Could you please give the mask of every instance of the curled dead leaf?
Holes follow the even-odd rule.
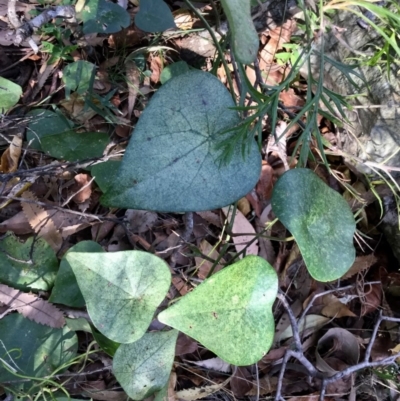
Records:
[[[3,153],[1,157],[0,172],[5,173],[11,173],[17,170],[22,148],[22,136],[18,135],[14,135],[12,141],[7,149]]]
[[[61,248],[63,240],[61,234],[55,225],[51,215],[41,206],[36,203],[38,201],[36,197],[31,191],[27,190],[20,196],[27,200],[25,202],[21,202],[22,209],[32,229],[51,246],[56,253]]]

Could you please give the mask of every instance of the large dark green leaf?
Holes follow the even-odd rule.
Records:
[[[288,171],[280,178],[274,188],[272,199],[272,207],[275,214],[279,219],[292,234],[298,245],[308,270],[314,279],[325,282],[335,280],[346,273],[353,263],[355,258],[355,249],[353,243],[353,236],[355,232],[356,225],[352,211],[342,196],[327,185],[311,170],[302,168],[298,168]]]
[[[103,250],[99,244],[93,241],[81,241],[69,249],[67,253],[63,257],[60,263],[60,266],[49,301],[53,303],[58,303],[72,307],[79,308],[85,306],[85,301],[82,295],[72,269],[65,256],[70,252],[102,252]]]
[[[117,4],[110,1],[102,0],[86,0],[81,11],[81,18],[83,22],[83,31],[85,34],[96,33],[114,33],[119,31],[123,28],[129,27],[130,21],[130,17],[127,11]]]
[[[108,134],[99,132],[79,132],[70,131],[60,135],[49,135],[42,138],[42,149],[47,153],[53,157],[69,161],[76,161],[91,158],[101,157],[105,148],[109,142],[109,138]]]
[[[55,253],[44,239],[36,238],[35,243],[32,238],[28,238],[25,242],[21,242],[13,233],[7,233],[5,237],[0,240],[0,282],[7,284],[15,288],[26,290],[34,289],[37,290],[49,291],[53,285],[58,268],[58,262]]]
[[[268,262],[257,256],[248,256],[240,261],[224,269],[205,281],[175,304],[157,316],[160,321],[181,331],[201,342],[204,346],[229,363],[240,366],[253,364],[259,360],[269,351],[274,335],[274,319],[271,309],[278,290],[278,280],[275,272]]]
[[[0,319],[1,347],[0,372],[0,382],[19,380],[18,378],[6,369],[5,366],[12,369],[17,373],[24,376],[38,378],[52,375],[56,369],[64,365],[76,356],[78,345],[76,334],[67,327],[61,329],[57,329],[38,324],[25,318],[19,314],[12,314]],[[26,390],[33,386],[34,382],[30,380],[21,380],[19,383],[9,386],[18,391]],[[56,373],[61,373],[64,369]]]
[[[228,20],[231,34],[233,50],[239,62],[245,64],[250,64],[254,62],[257,56],[259,45],[259,40],[257,32],[254,26],[251,14],[251,0],[220,0]]]
[[[31,149],[43,150],[41,144],[43,138],[50,135],[55,135],[60,137],[65,134],[71,132],[74,124],[60,113],[56,113],[45,109],[35,109],[26,114],[31,117],[27,132],[27,140],[30,144]]]
[[[175,353],[175,348],[178,332],[174,330],[163,332],[146,333],[142,338],[135,342],[130,344],[122,344],[116,352],[113,361],[113,370],[116,377],[126,393],[134,400],[142,400],[148,397],[155,392],[161,390],[167,382],[170,374]]]
[[[139,11],[135,17],[135,23],[138,28],[144,31],[149,32],[161,32],[166,30],[170,28],[174,28],[175,26],[174,18],[169,8],[166,3],[162,0],[140,0],[140,6]]]
[[[86,303],[89,314],[95,327],[108,338],[119,343],[130,343],[140,338],[146,331],[152,319],[156,309],[164,298],[169,288],[171,276],[168,266],[163,260],[149,253],[138,251],[124,251],[126,252],[103,253],[77,252],[70,252],[66,255],[66,259],[73,270]]]
[[[102,198],[102,202],[108,206],[161,211],[176,212],[208,210],[228,205],[245,195],[254,187],[259,178],[261,163],[259,151],[254,140],[248,145],[249,151],[243,155],[241,144],[237,144],[230,162],[226,164],[221,163],[221,141],[231,138],[232,132],[221,134],[239,122],[238,112],[230,109],[234,104],[230,94],[218,79],[211,74],[199,71],[191,71],[170,80],[158,90],[141,116],[130,141],[114,184]]]

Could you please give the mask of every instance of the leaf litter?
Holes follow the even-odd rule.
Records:
[[[19,57],[19,62],[14,55],[1,68],[9,68],[16,60],[21,68],[29,58],[36,68],[23,86],[22,104],[28,109],[50,96],[59,116],[78,125],[78,130],[96,122],[109,137],[109,145],[84,164],[78,161],[67,162],[60,153],[57,160],[47,154],[41,154],[18,134],[8,138],[9,145],[1,157],[1,170],[7,179],[7,191],[17,187],[13,192],[3,191],[0,232],[11,232],[18,236],[43,239],[60,258],[73,246],[87,240],[93,240],[105,250],[142,249],[160,256],[170,265],[173,285],[166,296],[170,300],[190,292],[211,273],[215,273],[234,261],[239,253],[259,255],[271,262],[279,275],[280,288],[287,294],[297,318],[307,309],[307,314],[298,328],[307,347],[306,354],[319,370],[331,374],[357,363],[370,338],[371,316],[381,308],[389,315],[398,314],[399,278],[380,244],[379,234],[375,233],[366,241],[375,251],[364,253],[358,248],[356,259],[335,290],[323,295],[332,285],[311,280],[306,270],[299,267],[299,259],[288,257],[295,246],[280,224],[268,227],[274,217],[271,213],[270,201],[276,180],[286,170],[293,167],[288,156],[295,143],[291,135],[298,126],[266,144],[260,178],[253,191],[245,197],[235,215],[228,208],[198,212],[195,226],[189,236],[185,237],[185,223],[181,215],[129,209],[125,211],[104,208],[99,202],[101,191],[92,178],[89,168],[101,158],[125,148],[131,131],[152,95],[160,86],[165,68],[179,62],[184,52],[178,47],[179,39],[162,38],[160,45],[176,46],[178,52],[164,51],[160,47],[147,51],[140,50],[147,44],[148,36],[133,24],[104,38],[96,34],[84,35],[83,42],[96,48],[96,56],[101,62],[95,74],[93,92],[84,96],[75,92],[67,97],[62,87],[61,59],[52,64],[42,54]],[[232,369],[188,336],[180,334],[168,388],[168,399],[192,400],[215,396],[222,391],[230,398],[274,394],[278,384],[276,364],[280,362],[294,335],[287,316],[278,301],[274,306],[277,328],[273,349],[257,364],[258,370],[251,368]],[[65,324],[63,314],[67,309],[60,299],[59,308],[48,301],[52,288],[32,293],[2,283],[0,287],[0,302],[7,307],[2,317],[14,311],[42,325],[58,328]],[[259,63],[267,85],[278,84],[290,70],[290,63],[282,63],[278,56],[295,31],[294,20],[289,20],[282,26],[262,33]],[[113,391],[115,380],[93,373],[85,366],[81,390],[70,393],[98,399],[121,399],[126,395],[121,391]],[[284,393],[288,399],[317,400],[318,383],[300,381],[289,369],[283,381]],[[304,105],[304,92],[291,88],[281,93],[279,99],[288,109]],[[172,2],[176,10],[175,23],[182,29],[192,29],[195,19],[191,13]],[[391,349],[397,350],[395,343],[378,339],[373,349],[373,360],[386,357]],[[371,231],[372,224],[377,224],[376,212],[370,207],[362,209],[365,230]],[[342,395],[352,390],[353,383],[343,379],[329,389]],[[17,2],[17,10],[28,18],[34,6]],[[127,46],[134,55],[125,61],[115,54]],[[50,175],[52,184],[45,192],[37,190],[44,182],[44,174]],[[30,122],[45,128],[47,118],[37,114]],[[335,155],[331,161],[338,169],[346,170],[345,163]],[[95,355],[92,366],[105,367],[104,356]],[[254,70],[248,67],[245,72],[252,83],[256,81]],[[227,83],[226,70],[217,69],[221,80]],[[4,47],[12,45],[2,33],[0,45]],[[0,3],[0,15],[7,16],[6,3]],[[84,59],[82,49],[74,50],[74,57]],[[215,61],[208,59],[203,68],[210,70]],[[80,349],[85,350],[88,343],[80,338]],[[311,305],[302,298],[312,299],[321,294]],[[283,118],[279,125],[282,133],[286,127]],[[335,133],[328,130],[325,136],[335,138]],[[4,119],[15,117],[13,109]],[[384,284],[367,284],[378,279]],[[79,159],[85,159],[85,152],[79,152]],[[233,69],[233,62],[227,58],[229,68]],[[311,150],[317,155],[316,146],[312,144]],[[263,122],[264,130],[268,130],[268,122]],[[93,335],[87,332],[87,339],[93,340]],[[32,129],[27,136],[35,139]],[[348,202],[355,202],[350,192]],[[106,97],[114,90],[114,97]],[[282,242],[270,241],[278,237]]]

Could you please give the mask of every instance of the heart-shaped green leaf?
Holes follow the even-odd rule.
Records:
[[[183,74],[189,71],[190,70],[188,64],[184,61],[178,61],[167,66],[163,69],[161,74],[160,76],[160,80],[162,84],[164,84],[169,80],[173,78]]]
[[[183,332],[197,340],[225,361],[238,366],[250,365],[258,361],[269,351],[274,335],[274,319],[271,309],[278,290],[278,281],[276,273],[266,260],[257,256],[248,256],[243,259],[215,274],[158,316],[158,320]]]
[[[135,17],[135,25],[140,29],[147,32],[161,32],[167,30],[167,29],[176,27],[172,13],[167,4],[162,0],[140,0],[140,6],[139,11]]]
[[[237,58],[240,63],[249,64],[253,63],[257,56],[259,45],[259,38],[252,19],[251,10],[251,0],[220,0],[228,20],[231,33],[233,50]]]
[[[122,252],[105,253],[70,252],[66,255],[66,259],[72,268],[76,277],[83,296],[87,305],[88,312],[96,328],[107,337],[116,342],[123,343],[129,343],[137,340],[145,333],[153,317],[154,312],[167,293],[171,280],[171,275],[168,267],[163,260],[149,253],[138,251],[126,251]]]
[[[170,80],[158,90],[141,116],[130,141],[114,184],[102,198],[102,203],[115,207],[173,212],[210,210],[230,204],[248,193],[258,181],[261,164],[260,153],[254,140],[249,145],[249,151],[243,155],[241,143],[237,143],[229,163],[221,163],[221,142],[233,137],[233,132],[220,133],[235,126],[239,121],[237,112],[228,108],[235,106],[230,94],[219,80],[209,73],[198,71],[189,71]]]
[[[170,375],[173,361],[175,354],[175,347],[178,333],[175,329],[167,332],[154,332],[146,333],[142,338],[135,342],[130,344],[122,344],[116,352],[113,361],[113,371],[118,381],[128,396],[134,400],[143,400],[155,392],[161,390],[167,382]]]
[[[96,66],[93,64],[83,60],[80,60],[66,65],[63,71],[63,75],[62,79],[65,84],[65,88],[68,98],[71,91],[75,91],[82,94],[89,90],[92,76],[95,72]]]
[[[41,144],[43,138],[50,135],[56,135],[60,137],[65,134],[72,131],[74,124],[60,113],[56,113],[45,109],[35,109],[28,113],[31,122],[29,123],[27,133],[27,140],[30,144],[31,149],[43,150]]]
[[[69,131],[61,135],[48,135],[42,138],[41,144],[43,151],[56,158],[71,161],[76,161],[90,158],[101,157],[105,148],[109,141],[109,134],[98,132],[79,132]]]
[[[11,81],[5,78],[0,77],[0,112],[3,113],[15,105],[19,100],[22,93],[22,88],[18,85]]]
[[[319,281],[326,282],[338,279],[346,273],[355,260],[355,249],[353,243],[353,236],[355,232],[356,225],[352,211],[342,196],[327,185],[311,170],[302,168],[297,168],[288,171],[281,177],[275,185],[271,202],[274,213],[295,238],[309,272],[313,278]]]
[[[6,384],[16,391],[29,390],[36,382],[29,380],[29,377],[39,378],[52,375],[56,369],[64,365],[65,369],[60,369],[57,373],[61,372],[67,368],[69,362],[76,356],[78,346],[77,335],[66,326],[60,330],[39,324],[25,318],[19,314],[12,314],[5,317],[0,320],[1,345],[0,374],[0,382],[14,381],[14,384]],[[10,369],[23,376],[25,380],[20,380],[8,370]],[[23,399],[26,399],[26,394],[24,394]]]
[[[25,242],[21,242],[14,234],[9,232],[0,241],[0,267],[0,282],[7,284],[18,289],[29,290],[33,289],[38,290],[49,291],[54,283],[58,269],[58,261],[55,253],[45,240],[38,238],[33,244],[33,238],[28,238]]]
[[[123,28],[126,28],[130,23],[130,17],[128,12],[119,5],[109,1],[103,0],[86,0],[78,2],[77,7],[80,11],[80,15],[83,22],[83,31],[85,34],[96,33],[114,33],[119,31]]]
[[[66,259],[66,255],[70,252],[90,252],[94,253],[103,251],[102,246],[93,241],[81,241],[69,249],[67,253],[63,257],[60,263],[60,267],[50,296],[49,301],[53,303],[58,303],[76,308],[85,307],[85,301],[82,295],[75,276],[70,265]]]

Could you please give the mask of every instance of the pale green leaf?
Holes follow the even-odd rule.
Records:
[[[165,296],[169,288],[171,277],[169,269],[165,262],[156,256],[142,251],[126,251],[109,253],[69,252],[65,258],[73,270],[87,306],[88,312],[96,328],[109,339],[119,343],[129,343],[137,340],[145,333],[152,319],[156,309]]]
[[[336,280],[341,277],[349,270],[355,259],[355,249],[353,243],[353,236],[355,232],[356,225],[353,214],[348,204],[339,193],[330,188],[311,170],[303,168],[298,168],[288,171],[281,177],[275,185],[271,202],[274,213],[295,238],[309,272],[314,279],[324,282]]]
[[[234,365],[243,366],[255,363],[259,360],[269,351],[274,335],[274,319],[271,309],[278,290],[278,281],[276,273],[266,260],[257,256],[249,256],[215,274],[201,284],[175,304],[161,313],[158,318],[161,322],[185,333],[198,341],[222,359]]]
[[[17,104],[22,94],[22,88],[18,85],[11,81],[5,78],[0,77],[0,113],[3,113],[8,110],[12,107]]]
[[[143,400],[164,387],[168,381],[170,375],[175,353],[175,348],[178,332],[174,330],[164,332],[154,332],[146,333],[142,338],[135,342],[130,344],[122,344],[116,352],[113,361],[113,371],[118,381],[126,393],[134,400]]]

